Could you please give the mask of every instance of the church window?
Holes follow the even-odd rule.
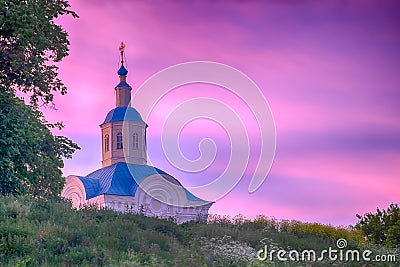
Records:
[[[116,148],[118,149],[122,149],[123,147],[123,138],[122,133],[117,133],[117,138],[116,142],[117,140]]]
[[[104,142],[104,151],[107,152],[109,151],[109,135],[105,135]]]
[[[139,134],[135,133],[133,135],[133,149],[137,150],[139,148],[139,144],[138,135]]]

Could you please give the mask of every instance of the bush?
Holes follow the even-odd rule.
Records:
[[[400,247],[400,209],[398,205],[392,203],[387,210],[380,210],[378,207],[375,214],[373,213],[368,213],[362,216],[357,214],[359,221],[356,225],[356,228],[362,231],[366,238],[370,241],[376,244],[389,246],[390,247]]]

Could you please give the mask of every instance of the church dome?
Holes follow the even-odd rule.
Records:
[[[119,107],[115,108],[108,112],[107,116],[102,124],[108,123],[109,122],[120,121],[124,121],[124,120],[128,121],[132,121],[143,122],[142,118],[139,112],[134,108],[128,106],[126,107]]]
[[[163,171],[152,166],[146,165],[129,164],[120,162],[95,171],[84,177],[78,176],[78,179],[81,181],[85,188],[86,196],[86,200],[103,194],[126,196],[135,196],[139,184],[148,177],[152,175],[159,175],[168,182],[181,188],[185,194],[188,200],[205,202],[203,200],[195,196],[185,188],[175,178]]]
[[[125,69],[124,65],[121,65],[121,66],[117,73],[119,76],[126,76],[128,72],[126,68]]]

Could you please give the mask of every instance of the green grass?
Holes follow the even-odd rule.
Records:
[[[8,197],[1,197],[0,202],[0,266],[321,266],[334,265],[335,262],[312,263],[301,262],[257,261],[255,253],[266,244],[270,247],[301,250],[313,249],[319,252],[330,247],[336,248],[336,239],[345,238],[348,242],[348,248],[357,249],[369,249],[385,253],[396,253],[399,259],[398,250],[373,246],[365,242],[360,232],[350,228],[341,228],[313,223],[304,223],[296,221],[280,221],[261,216],[251,222],[240,216],[233,218],[217,216],[211,217],[209,223],[192,222],[177,226],[173,221],[150,218],[139,215],[118,213],[108,210],[97,210],[90,208],[77,211],[71,208],[69,203],[58,199],[48,200]],[[398,266],[400,262],[377,265],[368,263],[363,266]],[[359,266],[363,264],[359,263],[345,263],[346,266]],[[342,262],[337,265],[343,266]]]

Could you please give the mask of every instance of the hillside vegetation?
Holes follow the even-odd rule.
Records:
[[[194,222],[178,225],[172,221],[150,218],[139,215],[118,213],[108,210],[99,210],[89,207],[78,211],[71,208],[70,204],[60,199],[47,200],[22,197],[1,197],[0,202],[0,266],[334,266],[399,266],[399,249],[368,244],[359,231],[352,228],[341,228],[313,223],[304,223],[296,221],[280,221],[262,216],[251,221],[239,216],[232,218],[211,215],[208,223]],[[347,239],[347,249],[371,250],[374,254],[396,254],[397,262],[378,263],[358,262],[342,262],[325,259],[321,262],[268,260],[264,261],[257,260],[257,252],[266,246],[270,249],[283,249],[288,250],[295,249],[299,251],[312,249],[319,252],[330,247],[337,249],[336,241],[341,238]]]

